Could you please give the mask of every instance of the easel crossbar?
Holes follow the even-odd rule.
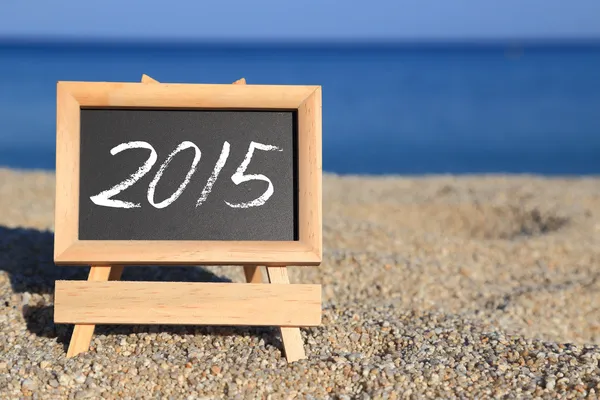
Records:
[[[321,286],[304,284],[263,284],[225,283],[157,282],[102,281],[56,281],[54,317],[56,323],[95,324],[158,324],[181,325],[237,325],[299,327],[321,325]]]

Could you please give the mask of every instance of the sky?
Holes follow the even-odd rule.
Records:
[[[155,39],[176,40],[257,40],[284,40],[395,39],[404,40],[555,39],[600,38],[600,0],[237,0],[146,0],[142,1],[124,0],[89,1],[85,0],[0,0],[0,38],[31,37],[124,40]]]

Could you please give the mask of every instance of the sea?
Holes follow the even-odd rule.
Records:
[[[323,170],[331,173],[368,175],[489,174],[600,175],[600,43],[382,43],[200,43],[1,41],[0,46],[0,167],[53,170],[55,164],[56,107],[56,82],[60,80],[138,82],[144,73],[162,82],[181,83],[229,83],[243,77],[250,84],[282,84],[321,85],[323,96]]]

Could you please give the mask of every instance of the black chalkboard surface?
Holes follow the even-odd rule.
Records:
[[[289,241],[298,240],[297,157],[297,112],[272,110],[202,110],[118,108],[81,108],[80,121],[79,212],[79,240],[218,240]]]

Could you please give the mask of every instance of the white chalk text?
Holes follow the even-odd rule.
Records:
[[[184,141],[173,150],[159,168],[149,185],[147,192],[147,199],[149,204],[158,209],[167,207],[179,198],[190,182],[192,177],[196,171],[202,155],[201,151],[193,142]],[[148,160],[126,179],[110,188],[90,197],[91,202],[99,206],[128,209],[141,207],[141,204],[128,201],[113,199],[120,193],[133,185],[152,169],[158,158],[157,152],[149,143],[142,141],[134,141],[116,145],[110,152],[113,156],[125,150],[144,149],[151,151]],[[259,143],[252,141],[242,162],[230,179],[236,185],[246,182],[258,180],[268,183],[268,187],[262,195],[255,199],[247,202],[235,203],[225,202],[230,208],[250,208],[264,205],[274,192],[273,182],[263,174],[249,174],[245,173],[253,157],[255,150],[270,151],[283,151],[279,147]],[[178,153],[187,149],[194,149],[194,158],[186,175],[179,187],[169,198],[157,202],[155,198],[156,187],[169,164]],[[230,151],[230,144],[225,141],[220,155],[211,174],[206,183],[199,198],[196,203],[196,207],[201,206],[207,199],[220,173],[227,161]]]

